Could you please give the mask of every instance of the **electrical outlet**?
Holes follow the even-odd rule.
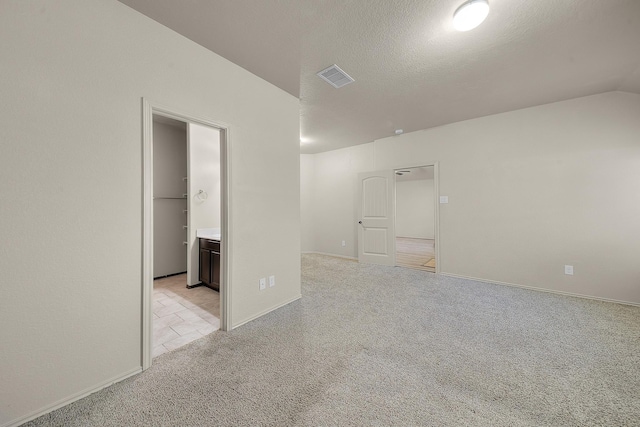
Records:
[[[261,278],[259,281],[259,288],[261,291],[266,289],[266,278]]]
[[[341,245],[343,247],[347,246],[346,245],[346,241],[344,240],[342,240]]]
[[[275,285],[275,277],[276,276],[272,275],[270,276],[269,277],[269,287],[274,287]]]
[[[565,275],[573,275],[574,273],[574,267],[571,265],[565,265],[564,267],[564,271]]]

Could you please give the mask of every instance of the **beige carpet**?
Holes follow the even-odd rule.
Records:
[[[228,333],[216,332],[155,359],[151,369],[33,421],[30,426],[481,426],[639,426],[640,414],[640,308],[439,276],[418,270],[366,265],[319,255],[302,256],[302,299]]]

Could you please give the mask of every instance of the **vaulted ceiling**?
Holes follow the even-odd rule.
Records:
[[[365,143],[394,134],[395,128],[408,132],[517,109],[614,90],[640,92],[640,0],[489,0],[491,11],[485,22],[474,30],[459,33],[453,29],[451,17],[463,0],[121,0],[120,1],[299,98],[301,135],[307,143],[301,145],[301,153],[314,153]],[[317,77],[315,73],[335,63],[356,80],[337,90]]]

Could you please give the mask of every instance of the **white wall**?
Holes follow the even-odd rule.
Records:
[[[189,141],[189,223],[189,267],[187,280],[189,285],[199,284],[199,242],[197,236],[197,229],[206,228],[221,228],[221,187],[220,148],[220,130],[196,124],[190,123],[188,127]],[[206,199],[197,196],[200,190],[207,194]]]
[[[183,126],[175,126],[160,122],[153,121],[153,164],[154,168],[153,185],[154,197],[183,197],[183,194],[187,192],[187,184],[183,179],[187,174],[187,135],[186,124]]]
[[[230,125],[231,188],[230,225],[231,325],[236,326],[300,296],[300,255],[299,100],[114,0],[3,1],[0,16],[0,57],[5,58],[0,69],[0,141],[3,149],[0,158],[0,290],[0,343],[0,425],[18,422],[141,369],[142,148],[142,97],[183,112]],[[277,286],[260,293],[257,279],[271,274],[277,276]]]
[[[315,242],[314,223],[315,217],[313,207],[313,200],[315,191],[314,180],[315,163],[313,155],[300,154],[300,169],[301,177],[300,181],[301,201],[300,212],[301,210],[301,252],[311,252],[315,251]]]
[[[315,212],[322,212],[322,221],[315,221],[316,251],[343,254],[334,242],[345,235],[349,242],[355,240],[355,211],[349,207],[355,199],[354,178],[359,171],[403,168],[439,162],[439,194],[449,196],[449,204],[440,205],[440,261],[442,272],[608,299],[640,303],[640,263],[636,262],[640,249],[640,240],[632,237],[640,235],[640,187],[640,95],[621,92],[610,92],[476,119],[380,140],[361,146],[316,155],[315,170],[317,190],[314,198]],[[575,276],[563,275],[565,264],[575,265]],[[354,245],[349,247],[346,255],[357,256]]]
[[[338,150],[313,155],[315,159],[313,202],[312,211],[314,215],[312,226],[315,238],[314,250],[318,252],[357,258],[357,209],[356,198],[358,181],[356,172],[374,170],[373,147],[370,143]],[[341,246],[341,241],[345,239],[346,247]]]
[[[435,221],[434,190],[434,179],[421,179],[419,180],[396,181],[396,219],[395,226],[396,236],[401,237],[405,237],[427,239],[434,239]]]
[[[187,183],[183,179],[187,174],[187,140],[186,127],[178,127],[153,121],[153,152],[154,174],[153,178],[154,206],[154,234],[153,238],[154,250],[153,276],[158,277],[187,271],[187,247],[183,244],[187,236],[183,226],[187,224],[187,217],[184,212],[187,208],[187,201],[182,195],[187,192]]]

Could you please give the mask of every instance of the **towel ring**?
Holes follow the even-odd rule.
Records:
[[[207,192],[201,189],[198,192],[195,196],[198,200],[203,201],[207,199],[208,197],[208,196]]]

